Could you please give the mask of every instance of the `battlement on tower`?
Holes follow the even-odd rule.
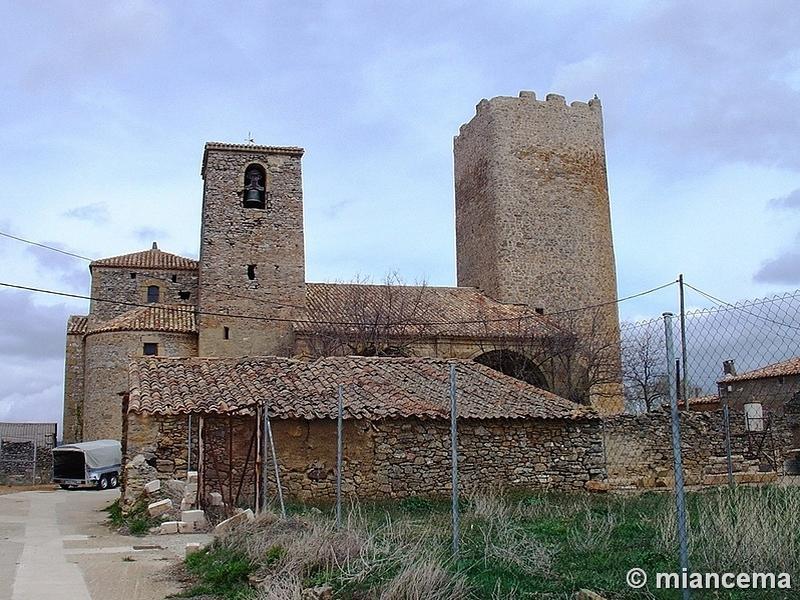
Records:
[[[600,100],[596,97],[585,102],[576,100],[568,105],[564,96],[552,93],[546,95],[544,100],[538,100],[534,91],[520,91],[518,96],[499,96],[489,99],[482,99],[476,106],[476,117],[485,116],[496,110],[503,111],[517,111],[524,110],[541,111],[550,115],[560,114],[566,117],[591,118],[594,122],[602,123],[602,109]],[[468,130],[472,121],[460,126],[459,136]]]

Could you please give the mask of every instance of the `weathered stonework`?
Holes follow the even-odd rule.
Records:
[[[643,415],[618,415],[605,420],[603,435],[608,464],[608,476],[611,486],[644,488],[657,487],[672,487],[674,467],[671,440],[671,417],[668,409],[663,408]],[[707,475],[717,475],[714,467],[719,464],[718,458],[726,456],[725,427],[722,411],[681,412],[681,452],[686,485],[703,485]],[[754,455],[752,449],[758,446],[758,439],[752,438],[755,443],[749,445],[742,411],[731,411],[729,419],[732,455],[752,460],[764,470],[769,469],[763,455]],[[791,433],[783,417],[774,415],[771,444],[765,446],[769,451],[774,444],[776,465],[780,471],[786,452],[793,447]]]
[[[293,353],[291,321],[302,315],[305,305],[305,279],[301,163],[302,149],[220,144],[208,143],[205,151],[202,174],[204,181],[200,259],[199,356],[255,356],[272,355],[287,356]],[[266,208],[246,208],[243,203],[244,175],[248,165],[261,165],[266,173]],[[218,313],[275,318],[279,321],[218,316]]]
[[[601,106],[598,99],[566,105],[564,97],[550,93],[544,101],[537,100],[533,92],[521,92],[519,97],[498,97],[478,103],[476,116],[462,127],[454,142],[457,270],[458,286],[475,286],[499,301],[525,304],[549,314],[604,304],[595,316],[589,311],[566,314],[565,319],[579,331],[613,340],[619,339],[615,264],[611,227]],[[603,412],[622,412],[621,386],[607,384],[593,393],[593,403]]]
[[[165,304],[196,304],[198,292],[198,274],[196,270],[161,270],[113,267],[92,267],[91,272],[92,278],[90,312],[92,323],[109,320],[131,310],[134,306],[147,304],[147,286],[155,285],[159,287],[159,302]],[[115,302],[102,302],[94,299],[109,299]]]
[[[65,387],[63,417],[63,443],[72,443],[83,439],[84,377],[85,373],[84,354],[84,343],[83,334],[77,333],[68,333],[65,352]]]
[[[85,339],[85,361],[91,367],[86,369],[83,409],[83,440],[110,439],[122,440],[122,397],[128,388],[128,365],[131,358],[143,356],[143,346],[145,342],[158,343],[160,356],[183,357],[197,355],[197,340],[195,334],[156,332],[139,332],[115,331],[88,334]]]
[[[467,492],[495,487],[558,490],[583,490],[591,487],[587,482],[605,482],[605,472],[600,421],[552,421],[532,419],[479,420],[462,419],[459,423],[459,445],[462,490]],[[448,493],[450,482],[450,458],[449,423],[426,419],[386,419],[372,422],[357,420],[345,420],[343,487],[344,494],[359,498],[399,498],[415,496],[440,496]],[[334,498],[335,492],[336,431],[334,420],[274,420],[273,431],[285,495],[300,500],[321,500]],[[206,415],[203,428],[204,466],[200,475],[201,497],[206,499],[218,491],[227,505],[254,506],[257,465],[255,449],[251,447],[256,425],[255,418]],[[186,446],[185,417],[182,429],[175,417],[156,417],[127,413],[129,432],[126,461],[138,454],[157,457],[158,477],[164,479],[182,476],[181,462]],[[125,482],[125,496],[134,496],[148,482],[143,477]],[[271,474],[267,484],[268,493],[275,493]],[[176,465],[174,473],[167,470],[171,464]]]

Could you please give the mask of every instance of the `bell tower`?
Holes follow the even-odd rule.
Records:
[[[201,174],[204,181],[199,275],[198,322],[200,356],[235,356],[290,355],[293,349],[292,320],[302,317],[305,303],[304,239],[301,164],[303,148],[231,144],[208,142],[205,147]]]

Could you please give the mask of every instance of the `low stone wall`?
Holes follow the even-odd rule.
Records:
[[[635,487],[639,488],[670,487],[673,483],[674,460],[672,449],[671,417],[668,409],[664,408],[640,415],[620,415],[605,419],[603,423],[603,434],[609,481],[612,487]],[[680,412],[681,450],[686,485],[702,485],[708,475],[716,474],[716,466],[720,464],[719,457],[726,457],[725,426],[722,410],[698,412]],[[730,411],[731,455],[741,456],[761,465],[761,470],[768,470],[764,453],[774,453],[779,469],[782,464],[786,451],[791,448],[791,436],[784,416],[772,415],[771,437],[767,439],[761,452],[752,451],[759,441],[757,435],[751,436],[752,446],[748,441],[743,412]]]
[[[606,478],[600,421],[514,420],[463,420],[459,422],[460,475],[463,492],[497,487],[560,490],[602,489]],[[450,423],[426,418],[376,421],[345,420],[343,490],[347,496],[362,498],[393,498],[446,495],[450,490]],[[304,500],[332,499],[335,495],[336,423],[331,420],[275,420],[272,427],[286,497]],[[228,504],[253,504],[256,478],[255,421],[254,417],[233,417],[207,416],[203,424],[204,462],[200,475],[202,493],[219,492]],[[147,480],[181,478],[185,472],[186,418],[128,414],[124,497],[134,497]],[[274,494],[274,484],[270,467],[267,491]]]
[[[15,485],[45,484],[52,481],[52,470],[53,466],[52,449],[48,446],[37,445],[34,453],[35,441],[17,441],[1,440],[0,445],[0,484]],[[34,455],[35,457],[35,473],[34,470]]]

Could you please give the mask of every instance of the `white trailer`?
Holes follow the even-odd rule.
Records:
[[[98,489],[107,489],[117,487],[121,470],[121,445],[119,441],[113,440],[98,440],[94,441],[64,445],[53,449],[53,481],[59,484],[64,489],[73,489],[83,485],[90,485]]]

